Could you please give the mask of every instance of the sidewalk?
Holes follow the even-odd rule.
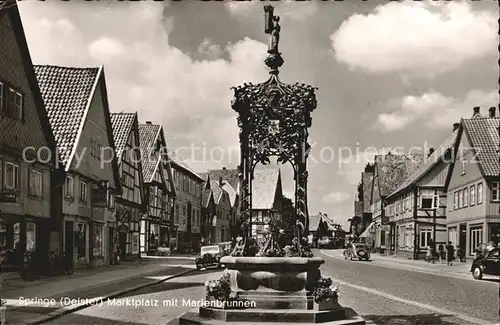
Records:
[[[105,266],[94,269],[79,270],[77,269],[73,275],[60,276],[54,277],[45,277],[35,281],[24,281],[20,279],[8,279],[2,286],[2,298],[7,300],[7,306],[12,306],[21,297],[49,297],[92,286],[108,284],[128,278],[142,275],[165,269],[170,266],[159,263],[152,263],[148,261],[143,261],[139,262],[124,262],[119,265],[109,266]]]
[[[429,263],[423,260],[416,260],[395,256],[394,255],[388,256],[381,255],[377,253],[372,253],[370,258],[373,264],[407,268],[410,268],[417,271],[430,272],[435,271],[436,274],[446,274],[463,277],[466,275],[470,277],[470,269],[471,265],[470,262],[462,263],[454,262],[452,266],[448,266],[446,262],[440,263],[438,262],[434,263]],[[344,259],[342,249],[335,250],[320,250],[326,255],[331,257]]]

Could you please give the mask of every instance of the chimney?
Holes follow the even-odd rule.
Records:
[[[151,125],[153,123],[151,121],[147,121],[145,122],[147,125]]]
[[[490,118],[494,118],[496,113],[496,107],[490,107],[489,112],[489,116]]]
[[[460,124],[458,123],[454,123],[453,126],[453,131],[456,131],[459,127]]]
[[[219,186],[222,186],[223,184],[223,179],[221,175],[219,178]]]
[[[436,148],[430,147],[432,148],[429,148],[428,156],[430,156],[434,153],[435,149]]]
[[[481,107],[477,106],[473,108],[473,116],[479,115],[480,113],[480,108]]]

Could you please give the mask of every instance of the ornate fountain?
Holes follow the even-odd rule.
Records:
[[[238,114],[238,124],[240,128],[241,163],[239,167],[241,187],[239,219],[242,231],[239,243],[235,245],[230,255],[220,260],[227,267],[221,278],[206,283],[206,304],[200,307],[197,313],[187,313],[180,318],[179,324],[218,324],[222,322],[322,323],[335,324],[365,324],[364,320],[350,309],[338,305],[338,289],[333,286],[331,279],[321,276],[320,266],[325,260],[313,256],[305,238],[308,232],[307,185],[308,172],[306,163],[310,147],[308,140],[308,129],[311,125],[311,113],[317,106],[315,87],[304,84],[285,84],[278,78],[279,70],[284,61],[278,49],[281,28],[278,16],[274,16],[274,6],[265,5],[265,32],[270,35],[268,54],[265,63],[270,69],[270,79],[257,85],[249,83],[234,88],[232,107]],[[252,235],[252,183],[255,166],[259,163],[269,164],[271,156],[277,156],[278,163],[289,163],[293,166],[295,185],[295,224],[293,244],[284,248],[278,244],[278,228],[272,227],[264,246],[259,249]]]

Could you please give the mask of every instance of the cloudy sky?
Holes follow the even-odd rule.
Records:
[[[279,75],[286,83],[305,82],[318,87],[318,109],[314,112],[310,140],[313,147],[310,160],[309,213],[325,212],[342,223],[353,214],[353,200],[356,186],[365,163],[373,159],[374,154],[392,148],[405,151],[437,145],[451,132],[452,124],[462,117],[471,115],[473,106],[481,106],[483,111],[498,104],[497,5],[493,1],[463,2],[394,2],[370,1],[320,2],[315,0],[302,3],[284,1],[276,4],[275,13],[281,16],[282,29],[280,46],[285,62]],[[235,113],[230,108],[231,86],[250,81],[255,83],[267,80],[268,72],[263,62],[266,54],[268,37],[263,31],[262,1],[217,3],[192,1],[166,2],[121,2],[117,1],[63,2],[55,1],[21,1],[19,6],[29,46],[34,63],[73,66],[104,66],[112,111],[139,111],[140,120],[163,124],[169,147],[174,150],[196,170],[205,172],[208,168],[235,167],[238,163],[238,132]],[[290,166],[283,166],[285,192],[294,193]]]

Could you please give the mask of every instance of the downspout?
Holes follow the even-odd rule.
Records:
[[[413,214],[413,225],[414,239],[413,243],[414,247],[413,252],[413,258],[414,260],[418,260],[418,246],[417,227],[418,207],[418,189],[415,185],[413,192],[413,207],[414,205]]]

